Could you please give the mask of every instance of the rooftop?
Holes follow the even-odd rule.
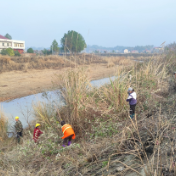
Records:
[[[9,40],[9,39],[1,35],[0,34],[0,39],[5,39]]]

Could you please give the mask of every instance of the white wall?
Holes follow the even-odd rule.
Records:
[[[25,41],[21,41],[13,40],[0,39],[0,49],[5,49],[9,48],[16,49],[21,49],[25,50]],[[4,47],[3,45],[4,43]]]
[[[124,53],[129,53],[128,49],[126,49],[125,48]]]

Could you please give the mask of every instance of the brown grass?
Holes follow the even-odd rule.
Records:
[[[137,64],[128,67],[129,71],[125,70],[119,70],[118,79],[114,81],[109,85],[102,86],[100,89],[92,89],[89,83],[89,78],[83,70],[70,71],[66,74],[60,75],[56,81],[61,83],[61,92],[66,102],[66,106],[58,110],[57,106],[53,108],[41,104],[37,106],[35,110],[37,118],[41,121],[44,133],[41,138],[38,146],[29,139],[33,137],[29,132],[23,144],[12,149],[11,151],[5,150],[3,155],[0,155],[1,166],[0,173],[7,175],[11,174],[20,176],[24,175],[24,171],[32,175],[58,175],[62,176],[83,175],[89,175],[93,176],[100,175],[126,175],[131,174],[135,175],[158,176],[171,174],[176,175],[176,166],[174,165],[175,153],[175,129],[173,130],[175,123],[175,114],[174,110],[176,105],[174,93],[170,100],[164,101],[155,99],[150,95],[157,92],[164,99],[163,94],[168,93],[168,89],[162,92],[164,86],[168,86],[167,81],[169,76],[164,62],[158,62],[152,61],[147,63]],[[57,138],[58,134],[57,130],[61,129],[60,120],[65,120],[73,125],[76,132],[77,139],[73,145],[63,149],[61,146],[62,140]],[[129,86],[133,86],[137,92],[138,100],[135,119],[133,120],[129,119],[128,114],[129,107],[125,101],[127,94],[126,90]],[[132,78],[130,82],[129,78],[130,74]]]
[[[56,56],[40,56],[22,57],[24,56],[18,57],[11,57],[11,58],[7,56],[0,56],[0,72],[4,72],[8,71],[17,70],[21,71],[25,70],[36,69],[59,68],[70,67],[74,67],[75,65],[74,63],[68,60],[63,58],[64,57]]]
[[[76,67],[80,65],[102,64],[106,64],[108,68],[109,67],[113,67],[115,65],[119,65],[128,66],[134,63],[131,59],[131,57],[129,58],[123,57],[125,56],[109,57],[99,56],[88,54],[79,54],[81,55],[65,56],[56,56],[52,55],[46,56],[22,56],[18,57],[0,56],[0,73],[5,72],[16,70],[21,71],[25,71],[33,69],[59,69],[67,67]]]
[[[4,113],[2,109],[0,107],[0,141],[1,141],[6,138],[7,138],[7,134],[8,122],[7,118]]]

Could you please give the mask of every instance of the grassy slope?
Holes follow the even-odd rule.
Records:
[[[174,79],[168,74],[168,70],[174,69],[175,62],[171,55],[164,59],[156,60],[141,64],[137,64],[129,70],[119,70],[118,75],[123,75],[109,85],[104,86],[99,89],[88,89],[89,81],[83,70],[71,71],[66,75],[63,75],[58,78],[64,88],[62,94],[64,97],[67,105],[60,110],[55,107],[43,104],[39,104],[35,108],[36,116],[42,125],[44,133],[38,145],[34,144],[31,140],[31,136],[30,129],[26,130],[23,144],[12,147],[7,147],[15,142],[10,140],[5,140],[4,144],[1,144],[0,163],[0,173],[7,175],[37,175],[126,175],[141,175],[145,173],[147,175],[161,175],[161,171],[165,175],[175,173],[174,161],[175,139],[174,118],[175,100],[174,90],[172,89],[175,85]],[[60,121],[63,119],[72,124],[77,136],[75,142],[72,146],[63,149],[61,146],[62,141],[58,137],[62,135],[60,129]],[[128,116],[128,106],[125,100],[127,95],[126,91],[129,85],[133,86],[138,96],[138,102],[135,122],[131,121]],[[132,77],[131,83],[129,80],[130,73]],[[170,62],[168,65],[168,58]]]

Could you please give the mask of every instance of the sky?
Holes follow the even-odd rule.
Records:
[[[56,39],[60,45],[60,41],[64,34],[73,29],[83,35],[87,45],[98,45],[108,47],[113,47],[118,45],[123,46],[150,45],[158,46],[165,41],[167,44],[176,41],[176,1],[174,0],[14,0],[0,0],[0,34],[4,35],[9,32],[13,39],[20,40],[24,40],[26,43],[26,47],[34,46],[35,47],[49,47],[54,39]]]

